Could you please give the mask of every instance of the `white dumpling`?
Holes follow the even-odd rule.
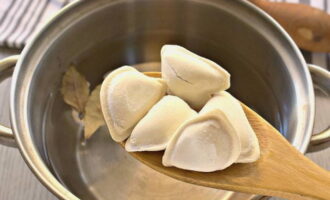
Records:
[[[125,146],[126,150],[130,152],[139,151],[158,151],[163,150],[167,147],[168,142],[175,132],[177,128],[181,125],[188,119],[198,115],[197,114],[196,111],[192,110],[186,102],[175,96],[168,95],[163,97],[158,103],[154,105],[151,109],[138,123],[133,130],[131,135],[127,141]]]
[[[165,151],[162,162],[164,166],[173,166],[184,169],[202,172],[210,172],[227,168],[236,161],[240,153],[240,142],[237,134],[231,124],[223,113],[219,109],[199,116],[188,121],[180,127],[170,141]]]
[[[244,163],[253,162],[259,159],[260,153],[259,143],[255,133],[250,124],[239,101],[227,92],[223,91],[218,93],[211,98],[203,108],[200,112],[200,114],[204,114],[217,109],[222,111],[233,125],[240,138],[241,144],[241,153],[236,163]]]
[[[186,101],[189,105],[195,109],[201,109],[204,104],[208,101],[212,94],[218,91],[227,90],[230,86],[230,74],[216,63],[210,60],[197,55],[178,45],[164,45],[161,50],[161,66],[162,78],[166,81],[170,93],[179,97]]]
[[[125,140],[130,135],[132,130],[136,124],[150,109],[157,102],[165,95],[167,87],[163,80],[156,78],[152,78],[147,76],[133,68],[128,66],[124,66],[111,72],[104,81],[102,85],[100,94],[102,111],[110,133],[113,139],[118,142]]]

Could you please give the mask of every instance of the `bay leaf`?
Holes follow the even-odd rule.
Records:
[[[92,92],[89,98],[88,99],[85,110],[84,123],[85,124],[84,131],[84,135],[85,139],[87,139],[91,137],[97,130],[97,129],[105,124],[101,108],[100,99],[100,95],[101,85],[98,85]]]
[[[90,90],[89,89],[89,83],[83,75],[78,72],[74,66],[71,66],[66,72],[63,77],[62,82],[61,92],[64,98],[64,101],[79,113],[84,113],[86,104],[88,100]]]

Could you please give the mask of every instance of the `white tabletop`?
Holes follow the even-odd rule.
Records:
[[[0,145],[0,200],[54,200],[56,199],[35,177],[25,163],[18,150],[14,148],[5,147]],[[9,125],[9,113],[8,100],[10,79],[0,84],[0,122]],[[307,156],[326,169],[330,170],[330,148],[326,148],[318,152],[307,153]],[[325,114],[318,117],[318,120],[315,125],[315,129],[320,130],[328,125],[330,120],[330,116]],[[0,48],[0,59],[11,54],[17,54],[17,51],[9,50]],[[326,106],[330,106],[328,100],[327,105],[321,105],[321,107]]]

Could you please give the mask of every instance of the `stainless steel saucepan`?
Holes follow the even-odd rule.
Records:
[[[133,64],[151,61],[159,61],[160,48],[164,44],[178,44],[219,63],[232,74],[232,86],[230,91],[241,100],[259,113],[278,129],[300,152],[305,152],[311,138],[314,119],[314,99],[313,84],[310,72],[299,50],[290,38],[275,21],[258,8],[243,0],[232,1],[224,0],[103,0],[89,1],[78,1],[66,7],[45,26],[24,49],[20,57],[11,57],[1,61],[0,68],[2,72],[16,64],[12,80],[10,103],[12,129],[1,127],[0,142],[9,145],[18,146],[26,162],[42,183],[59,198],[73,200],[78,199],[151,200],[202,199],[206,200],[223,199],[247,199],[246,195],[238,197],[235,193],[196,186],[180,182],[154,171],[134,160],[118,145],[112,141],[105,127],[100,129],[87,143],[81,143],[82,127],[72,118],[71,110],[64,102],[59,90],[63,74],[72,63],[76,65],[79,71],[85,75],[93,87],[101,82],[104,73],[126,64]],[[330,73],[315,66],[310,68],[316,84],[326,93],[330,94]],[[327,139],[327,131],[315,137],[318,141]]]

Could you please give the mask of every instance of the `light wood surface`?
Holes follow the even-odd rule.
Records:
[[[0,145],[0,200],[54,200],[58,199],[48,191],[35,177],[26,165],[17,149],[6,147]],[[313,150],[318,150],[307,154],[307,156],[316,162],[321,166],[329,170],[330,170],[330,148],[326,145],[322,145],[318,148],[313,148]],[[8,95],[9,89],[9,82],[0,84],[0,122],[9,125],[9,120]],[[324,128],[327,127],[330,120],[330,116],[325,113],[319,113],[315,124],[314,131],[320,131]],[[19,52],[0,48],[0,59],[10,55],[19,53]],[[322,111],[327,107],[329,108],[329,104],[325,102],[321,102],[317,108]],[[281,198],[271,198],[276,200]]]
[[[279,22],[295,41],[299,47],[310,51],[323,52],[330,52],[330,15],[323,11],[304,4],[297,4],[278,2],[270,2],[267,0],[249,0],[254,4],[261,8]]]
[[[239,164],[235,164],[225,170],[208,173],[189,171],[180,169],[173,167],[163,167],[162,162],[163,152],[131,152],[130,154],[145,164],[158,171],[172,177],[190,183],[215,188],[248,193],[282,197],[292,199],[319,199],[326,200],[330,199],[330,172],[320,167],[298,151],[272,126],[254,111],[242,104],[245,113],[259,140],[261,155],[260,159],[253,163]],[[160,77],[160,73],[145,73],[153,77]]]

